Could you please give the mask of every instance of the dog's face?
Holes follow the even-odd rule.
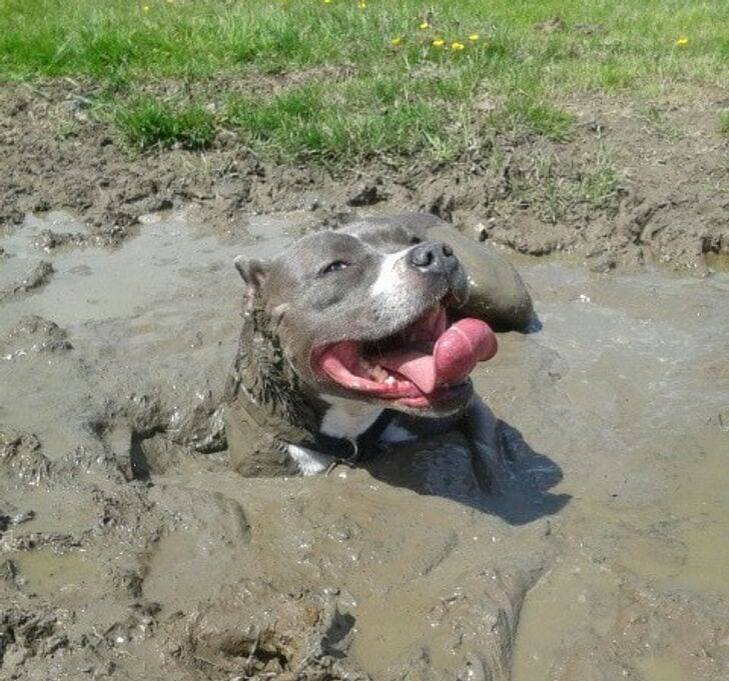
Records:
[[[445,416],[457,412],[466,405],[473,391],[468,375],[477,361],[490,358],[496,350],[496,339],[486,323],[468,318],[449,326],[449,312],[466,302],[468,288],[467,275],[448,244],[423,240],[425,233],[413,228],[396,228],[367,225],[336,231],[322,231],[300,238],[269,264],[253,261],[236,265],[248,285],[247,304],[262,303],[285,356],[300,379],[316,393],[354,399],[425,416]]]

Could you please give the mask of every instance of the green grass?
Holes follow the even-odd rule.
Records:
[[[522,124],[532,132],[556,141],[564,140],[572,130],[574,120],[574,116],[552,106],[535,102],[528,95],[509,101],[503,111],[518,124]]]
[[[729,109],[728,109],[721,112],[719,116],[719,128],[721,133],[729,135]]]
[[[148,98],[141,98],[130,101],[116,110],[116,123],[130,145],[135,147],[146,148],[157,145],[168,146],[178,145],[188,149],[199,149],[208,145],[215,138],[215,127],[213,115],[199,106],[184,104],[175,105]]]
[[[599,144],[595,157],[577,177],[575,196],[577,203],[586,204],[594,209],[604,207],[615,197],[618,186],[618,178],[613,165],[605,150],[604,145]]]
[[[431,138],[432,144],[447,145],[443,128],[445,113],[424,99],[401,97],[393,92],[393,83],[386,79],[374,78],[353,81],[340,90],[329,91],[322,83],[314,83],[292,88],[270,98],[231,97],[227,106],[227,120],[252,146],[274,152],[282,150],[289,156],[334,159],[365,157],[376,152],[380,154],[410,154],[418,151],[424,139]]]
[[[386,154],[425,153],[435,158],[449,158],[474,145],[491,129],[563,140],[571,134],[573,118],[563,110],[566,101],[580,93],[597,91],[682,97],[686,85],[725,86],[729,63],[729,5],[726,1],[644,0],[535,0],[527,3],[512,0],[414,1],[369,0],[363,9],[356,0],[173,0],[0,0],[0,82],[64,77],[83,78],[102,83],[108,94],[103,103],[130,144],[141,147],[178,143],[195,149],[211,142],[216,127],[231,127],[253,146],[285,158],[338,159]],[[139,100],[139,92],[155,93],[155,83],[174,81],[185,84],[186,97]],[[558,15],[562,20],[557,30],[545,30],[538,25]],[[485,95],[498,103],[495,111],[478,108]],[[465,46],[462,50],[449,49],[454,40]],[[686,45],[676,45],[678,37],[687,37]],[[438,37],[445,41],[440,48],[432,44]]]

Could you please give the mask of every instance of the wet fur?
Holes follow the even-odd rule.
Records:
[[[272,331],[272,322],[259,295],[245,304],[244,319],[233,369],[226,388],[226,430],[232,466],[243,475],[250,476],[296,474],[299,469],[288,453],[288,444],[293,443],[310,448],[327,407],[316,395],[310,394],[285,357],[277,334]]]

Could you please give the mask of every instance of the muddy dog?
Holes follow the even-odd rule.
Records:
[[[399,441],[412,439],[438,428],[462,428],[473,445],[476,467],[499,467],[494,455],[493,416],[473,391],[469,375],[477,363],[492,358],[498,345],[489,323],[471,314],[481,312],[501,326],[523,326],[533,313],[528,293],[509,263],[492,253],[477,273],[466,271],[452,244],[465,237],[432,215],[413,214],[361,221],[337,230],[316,232],[300,238],[270,263],[236,260],[236,266],[245,283],[243,327],[233,371],[227,387],[226,428],[232,464],[243,475],[314,474],[325,470],[336,461],[357,462]],[[459,247],[466,260],[479,245],[467,239]],[[474,295],[482,307],[474,308]]]

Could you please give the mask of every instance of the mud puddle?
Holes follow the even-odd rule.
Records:
[[[245,480],[227,469],[219,400],[237,340],[241,286],[231,261],[239,252],[263,258],[312,225],[310,213],[251,218],[222,236],[188,224],[184,214],[146,216],[136,234],[111,251],[77,238],[49,249],[42,230],[83,235],[84,227],[61,213],[30,221],[0,241],[6,255],[0,262],[0,604],[0,676],[9,678],[232,679],[513,679],[517,681],[617,679],[725,679],[729,671],[729,556],[726,549],[729,529],[729,276],[720,273],[704,280],[660,274],[597,275],[557,262],[519,263],[534,294],[543,329],[531,335],[501,334],[499,355],[475,375],[478,389],[501,420],[500,431],[514,478],[499,498],[486,495],[469,479],[463,442],[446,436],[412,453],[362,469],[337,468],[328,478]],[[42,260],[51,265],[33,286],[22,286]],[[424,486],[415,486],[407,472],[414,467],[426,472]]]

